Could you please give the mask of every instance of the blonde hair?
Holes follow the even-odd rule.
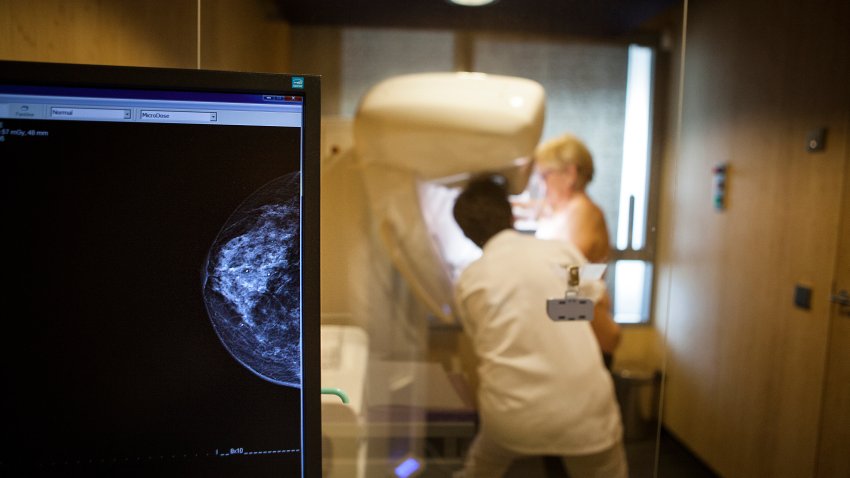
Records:
[[[593,179],[594,167],[592,155],[582,141],[572,134],[564,134],[541,144],[535,149],[534,159],[540,170],[561,170],[570,164],[575,164],[578,178],[577,189],[582,189]]]

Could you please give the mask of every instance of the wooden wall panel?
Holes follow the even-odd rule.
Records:
[[[341,114],[342,96],[343,61],[342,56],[342,33],[339,28],[333,27],[299,26],[293,28],[291,33],[292,59],[293,68],[306,74],[315,74],[322,75],[322,117],[336,117]]]
[[[106,0],[80,0],[72,2],[57,0],[0,0],[0,59],[17,60],[143,66],[192,67],[196,66],[197,25],[196,8],[197,2],[193,0],[154,0],[143,2],[118,2]]]
[[[103,0],[0,0],[0,59],[13,60],[104,64],[111,65],[195,68],[199,66],[198,37],[199,14],[201,21],[201,51],[200,66],[209,69],[274,72],[286,71],[289,64],[289,25],[276,18],[270,0],[149,0],[142,2]]]
[[[290,65],[290,26],[278,18],[272,0],[203,0],[201,4],[201,66],[206,69],[219,69],[243,71],[272,72],[287,72]]]
[[[669,313],[667,326],[668,364],[663,423],[723,476],[809,476],[813,474],[823,370],[828,333],[828,297],[837,247],[836,235],[843,160],[839,147],[815,154],[804,150],[807,131],[828,125],[831,139],[843,145],[847,119],[840,109],[847,104],[847,5],[839,0],[819,0],[805,6],[805,16],[792,0],[734,2],[689,1],[682,132],[675,174],[667,177],[666,188],[675,192],[668,207],[673,229],[661,261],[670,278]],[[729,162],[728,209],[720,213],[711,207],[711,168],[721,162]],[[812,310],[795,309],[792,298],[797,283],[811,287],[814,295]]]

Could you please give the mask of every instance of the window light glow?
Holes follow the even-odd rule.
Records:
[[[652,67],[653,53],[652,48],[635,45],[630,45],[629,52],[626,98],[626,111],[620,197],[620,210],[617,231],[617,248],[621,250],[630,249],[639,250],[644,247],[646,226],[650,128]],[[628,236],[631,222],[631,237]]]
[[[622,260],[616,262],[614,271],[615,285],[614,307],[615,321],[619,323],[641,323],[647,319],[649,312],[649,283],[651,279],[651,265],[643,261],[631,260]]]

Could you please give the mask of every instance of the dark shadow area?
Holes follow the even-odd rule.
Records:
[[[717,478],[719,475],[710,468],[698,457],[694,454],[672,434],[662,427],[660,434],[659,444],[658,475],[659,478],[677,477],[700,478]],[[651,475],[637,475],[633,474],[631,478],[637,478],[640,476],[653,476]],[[629,448],[627,445],[627,453],[629,453]]]

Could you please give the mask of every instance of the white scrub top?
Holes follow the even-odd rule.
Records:
[[[481,418],[481,431],[506,448],[522,453],[554,455],[595,453],[614,445],[622,436],[622,424],[611,377],[604,365],[601,352],[589,323],[585,321],[552,321],[546,314],[546,299],[564,297],[566,286],[566,271],[561,265],[583,264],[587,261],[573,245],[562,241],[542,240],[508,229],[494,236],[484,247],[482,256],[463,271],[456,285],[456,300],[464,329],[470,336],[479,359],[479,411]],[[582,283],[581,294],[596,299],[605,285],[600,281]]]

